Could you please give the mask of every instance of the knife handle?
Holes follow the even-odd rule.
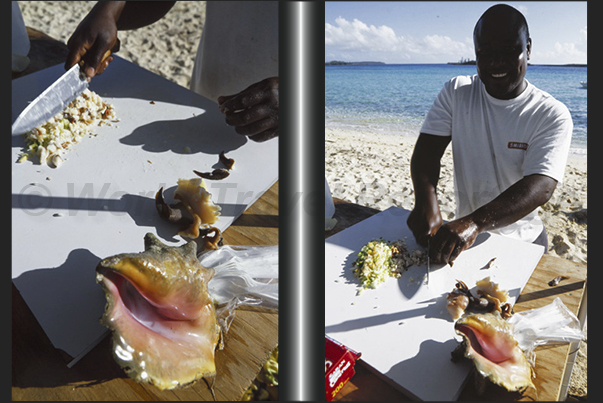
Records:
[[[119,38],[116,38],[116,40],[115,44],[111,49],[106,51],[103,56],[99,64],[99,65],[103,63],[112,53],[116,53],[120,48],[120,42]],[[82,58],[79,63],[80,66],[83,70],[84,65],[84,61]]]

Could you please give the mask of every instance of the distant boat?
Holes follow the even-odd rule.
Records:
[[[586,89],[587,87],[587,81],[582,81],[579,83],[583,86],[582,87]]]

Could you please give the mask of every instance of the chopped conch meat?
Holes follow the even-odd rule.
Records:
[[[409,251],[407,246],[403,240],[399,240],[391,242],[385,240],[381,239],[371,241],[362,247],[358,254],[358,258],[353,262],[353,273],[360,281],[363,288],[375,288],[382,283],[389,277],[400,278],[403,272],[413,265],[422,265],[426,263],[426,253],[419,250]]]
[[[64,110],[41,125],[24,134],[26,141],[26,151],[21,154],[18,162],[22,162],[34,156],[38,156],[40,164],[48,164],[57,168],[63,163],[65,153],[92,131],[94,127],[104,125],[111,120],[115,120],[114,106],[104,101],[96,92],[86,89],[83,93],[71,102]]]

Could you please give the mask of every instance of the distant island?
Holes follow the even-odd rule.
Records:
[[[329,62],[325,62],[325,65],[382,65],[386,64],[384,62],[370,61],[351,62],[339,61],[331,61]]]
[[[476,65],[476,61],[468,58],[466,59],[461,58],[458,62],[448,62],[449,65]]]
[[[377,61],[368,61],[350,62],[333,60],[329,62],[325,62],[325,66],[350,65],[354,66],[363,65],[386,65],[386,63]],[[587,64],[536,64],[528,63],[528,66],[541,66],[564,67],[587,67]],[[476,60],[462,58],[457,62],[448,62],[447,65],[476,65]]]
[[[532,66],[532,65],[537,66],[541,66],[560,67],[587,67],[587,64],[578,64],[574,63],[570,64],[534,64],[528,63],[528,66]]]
[[[528,67],[533,65],[538,66],[543,66],[564,67],[587,67],[587,65],[585,64],[557,64],[559,65],[553,64],[536,64],[528,63]],[[451,65],[476,65],[476,61],[474,60],[468,59],[470,58],[465,59],[461,58],[458,62],[449,62],[446,64]]]

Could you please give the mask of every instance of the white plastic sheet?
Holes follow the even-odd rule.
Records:
[[[218,320],[226,334],[234,316],[235,309],[242,305],[259,306],[270,309],[278,310],[278,245],[266,246],[233,246],[227,245],[215,250],[204,252],[199,256],[199,260],[203,266],[215,269],[215,274],[208,284],[210,294],[217,306]]]
[[[519,344],[519,346],[529,357],[535,348],[540,345],[569,343],[582,340],[585,335],[577,318],[563,303],[558,296],[552,303],[540,308],[525,311],[514,314],[508,321],[514,328],[514,335]]]

